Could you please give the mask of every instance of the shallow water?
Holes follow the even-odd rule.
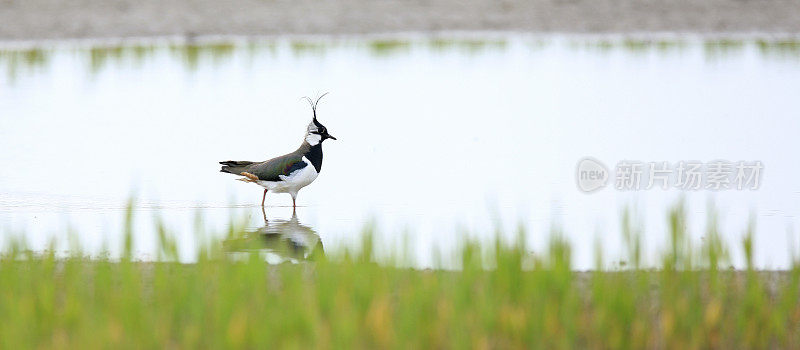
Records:
[[[218,172],[218,160],[262,160],[294,150],[300,142],[311,111],[300,97],[330,91],[320,104],[319,119],[339,141],[325,141],[323,169],[317,181],[299,193],[296,223],[316,233],[325,250],[358,243],[364,226],[375,224],[379,250],[407,247],[420,266],[431,266],[435,250],[447,255],[466,236],[492,241],[498,229],[511,238],[519,225],[525,226],[531,250],[541,249],[555,226],[573,243],[575,268],[592,268],[595,243],[601,243],[609,265],[623,256],[619,224],[623,207],[633,206],[645,230],[646,261],[653,263],[664,246],[667,209],[680,198],[687,200],[692,233],[700,243],[710,202],[716,203],[722,229],[738,267],[742,265],[740,239],[752,216],[756,225],[756,263],[763,268],[786,267],[792,245],[800,246],[789,232],[797,231],[800,194],[797,135],[800,130],[800,56],[796,45],[758,42],[585,42],[563,38],[541,39],[511,38],[492,41],[397,41],[329,43],[272,42],[181,47],[160,46],[89,49],[64,46],[48,50],[4,51],[0,55],[0,132],[0,228],[4,239],[24,231],[30,245],[41,250],[53,235],[66,242],[69,228],[87,249],[119,251],[126,199],[135,193],[135,248],[141,258],[151,258],[156,240],[153,218],[158,217],[179,234],[183,258],[189,260],[202,237],[194,228],[223,236],[232,222],[243,222],[252,230],[292,219],[291,199],[287,194],[267,195],[266,224],[260,210],[261,189]],[[607,187],[587,195],[576,186],[576,164],[589,155],[613,170],[618,161],[761,161],[764,167],[758,190],[665,190],[618,191],[612,176]]]

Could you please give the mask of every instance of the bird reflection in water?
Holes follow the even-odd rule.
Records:
[[[308,260],[323,256],[324,252],[323,245],[320,237],[313,228],[302,224],[298,221],[296,210],[293,210],[291,220],[277,219],[268,220],[262,207],[262,213],[265,225],[254,230],[250,230],[240,237],[224,240],[223,245],[225,251],[233,254],[259,252],[269,263],[298,262]]]

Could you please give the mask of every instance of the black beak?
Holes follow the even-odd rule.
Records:
[[[331,135],[326,133],[324,136],[326,137],[324,138],[334,139],[332,140],[337,140],[337,138],[335,138],[335,137]]]

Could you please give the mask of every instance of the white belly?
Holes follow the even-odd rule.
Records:
[[[304,156],[303,160],[308,164],[303,168],[296,171],[286,176],[280,176],[281,181],[258,181],[257,183],[271,192],[280,193],[290,193],[294,199],[295,198],[299,190],[313,182],[318,175],[318,173],[312,164]]]

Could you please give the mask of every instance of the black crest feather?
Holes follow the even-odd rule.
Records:
[[[317,105],[321,98],[328,94],[328,92],[326,92],[319,96],[315,101],[308,97],[309,96],[304,96],[303,98],[308,101],[312,109],[314,122],[315,120],[315,123],[317,118],[316,115],[316,111]]]

